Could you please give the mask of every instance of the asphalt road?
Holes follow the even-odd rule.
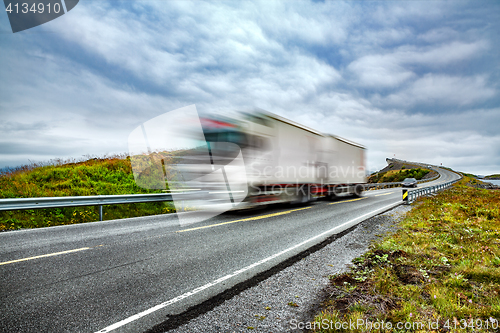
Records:
[[[169,315],[178,314],[259,273],[264,271],[322,241],[370,217],[401,203],[401,188],[365,192],[362,198],[345,198],[334,202],[318,201],[306,206],[284,206],[244,213],[227,213],[203,222],[190,225],[180,225],[175,214],[0,233],[0,267],[1,289],[0,332],[142,332],[167,319]],[[459,178],[455,173],[442,169],[440,179],[419,186],[429,186]]]

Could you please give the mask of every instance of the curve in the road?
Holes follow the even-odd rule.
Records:
[[[369,191],[363,198],[341,200],[336,202],[318,202],[306,207],[274,207],[264,212],[228,213],[189,227],[179,225],[174,215],[147,217],[11,232],[0,234],[1,282],[4,287],[0,292],[5,310],[0,313],[0,331],[40,332],[51,326],[54,331],[102,332],[119,331],[144,331],[167,320],[171,316],[176,315],[268,270],[370,217],[401,204],[401,190],[392,189]],[[441,178],[422,186],[430,186],[457,178],[456,173],[440,168]]]

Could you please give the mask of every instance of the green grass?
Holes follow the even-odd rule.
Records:
[[[148,190],[137,186],[135,182],[131,167],[130,158],[123,156],[115,156],[106,158],[97,158],[75,163],[59,163],[55,165],[31,165],[12,170],[0,176],[0,198],[56,197],[68,196],[110,195],[123,194],[161,193],[161,190]],[[0,212],[0,231],[25,228],[31,228],[87,222],[98,220],[98,208],[91,206],[77,207]],[[167,213],[175,211],[171,203],[164,202],[147,203],[103,206],[104,220]]]
[[[494,178],[496,179],[500,179],[500,174],[495,174],[486,176],[485,175],[485,179],[490,179]]]
[[[420,180],[426,175],[430,172],[430,170],[421,168],[405,169],[398,170],[392,170],[385,172],[371,175],[368,181],[370,183],[377,183],[396,182],[400,182],[407,178],[414,178]]]
[[[473,331],[470,322],[471,318],[483,324],[483,331],[499,331],[494,329],[484,330],[485,321],[500,320],[500,191],[476,189],[464,185],[471,180],[466,177],[452,188],[431,198],[423,198],[416,203],[416,207],[406,214],[397,231],[372,246],[369,252],[353,261],[353,266],[349,272],[331,277],[330,296],[325,301],[323,311],[315,317],[315,321],[346,322],[360,320],[372,322],[391,322],[394,326],[399,322],[416,324],[408,331],[439,331],[428,326],[429,322],[438,323],[441,330],[447,323],[451,331]],[[329,329],[316,329],[315,332],[333,332]],[[363,332],[363,329],[348,329],[343,331]],[[374,331],[399,331],[394,328]],[[426,323],[425,328],[417,327],[419,323]],[[464,323],[466,319],[468,327],[462,330]]]
[[[468,173],[462,173],[463,175],[471,178],[476,178],[476,176],[472,174]]]

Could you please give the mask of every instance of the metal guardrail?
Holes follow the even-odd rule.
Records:
[[[403,203],[406,204],[410,204],[415,201],[415,200],[421,196],[431,194],[447,188],[451,186],[454,183],[460,180],[464,176],[460,175],[462,176],[458,179],[442,184],[435,185],[422,188],[414,190],[403,189],[402,191],[402,195]]]
[[[25,198],[0,199],[0,211],[50,208],[67,207],[92,206],[98,206],[99,210],[99,220],[102,221],[103,215],[103,205],[124,204],[151,202],[172,201],[172,193],[158,193],[156,194],[139,194],[117,195],[78,196],[59,197]],[[176,199],[184,199],[195,198],[208,193],[204,191],[198,191],[194,192],[187,192],[175,193]]]
[[[16,198],[0,199],[0,211],[36,209],[67,207],[92,206],[97,206],[99,209],[99,221],[102,221],[103,215],[103,205],[124,204],[136,203],[153,202],[172,201],[172,193],[157,193],[155,194],[139,194],[117,195],[78,196],[58,197],[26,198]],[[437,191],[435,188],[441,189],[449,186],[457,180],[445,184],[433,186],[411,191],[411,193],[407,190],[403,190],[403,201],[405,201],[405,191],[407,194],[406,202],[411,199],[410,203],[415,200],[418,196],[425,194],[432,193],[432,191]],[[193,199],[205,196],[209,193],[205,191],[197,191],[193,192],[185,192],[175,193],[176,199]],[[401,186],[401,182],[394,182],[392,183],[385,183],[365,184],[364,189],[395,187]],[[422,181],[418,181],[419,183],[434,180],[441,175]]]

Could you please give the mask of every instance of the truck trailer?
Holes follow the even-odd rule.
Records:
[[[321,198],[333,200],[338,196],[351,195],[360,196],[366,183],[365,164],[365,147],[334,135],[323,133],[280,116],[260,109],[245,112],[199,115],[193,105],[151,119],[135,129],[129,136],[129,148],[135,180],[139,186],[154,189],[163,189],[171,193],[177,211],[206,210],[226,211],[243,209],[276,203],[305,203]]]
[[[339,196],[348,195],[361,196],[363,189],[362,183],[366,183],[365,162],[365,147],[348,140],[329,134],[325,134],[272,113],[260,109],[252,112],[240,112],[238,117],[214,118],[202,118],[203,129],[207,143],[212,146],[225,142],[234,144],[241,149],[241,154],[245,168],[245,182],[248,187],[245,197],[234,209],[248,208],[257,205],[286,202],[303,203],[324,197],[332,200]],[[232,179],[237,179],[234,174]]]

